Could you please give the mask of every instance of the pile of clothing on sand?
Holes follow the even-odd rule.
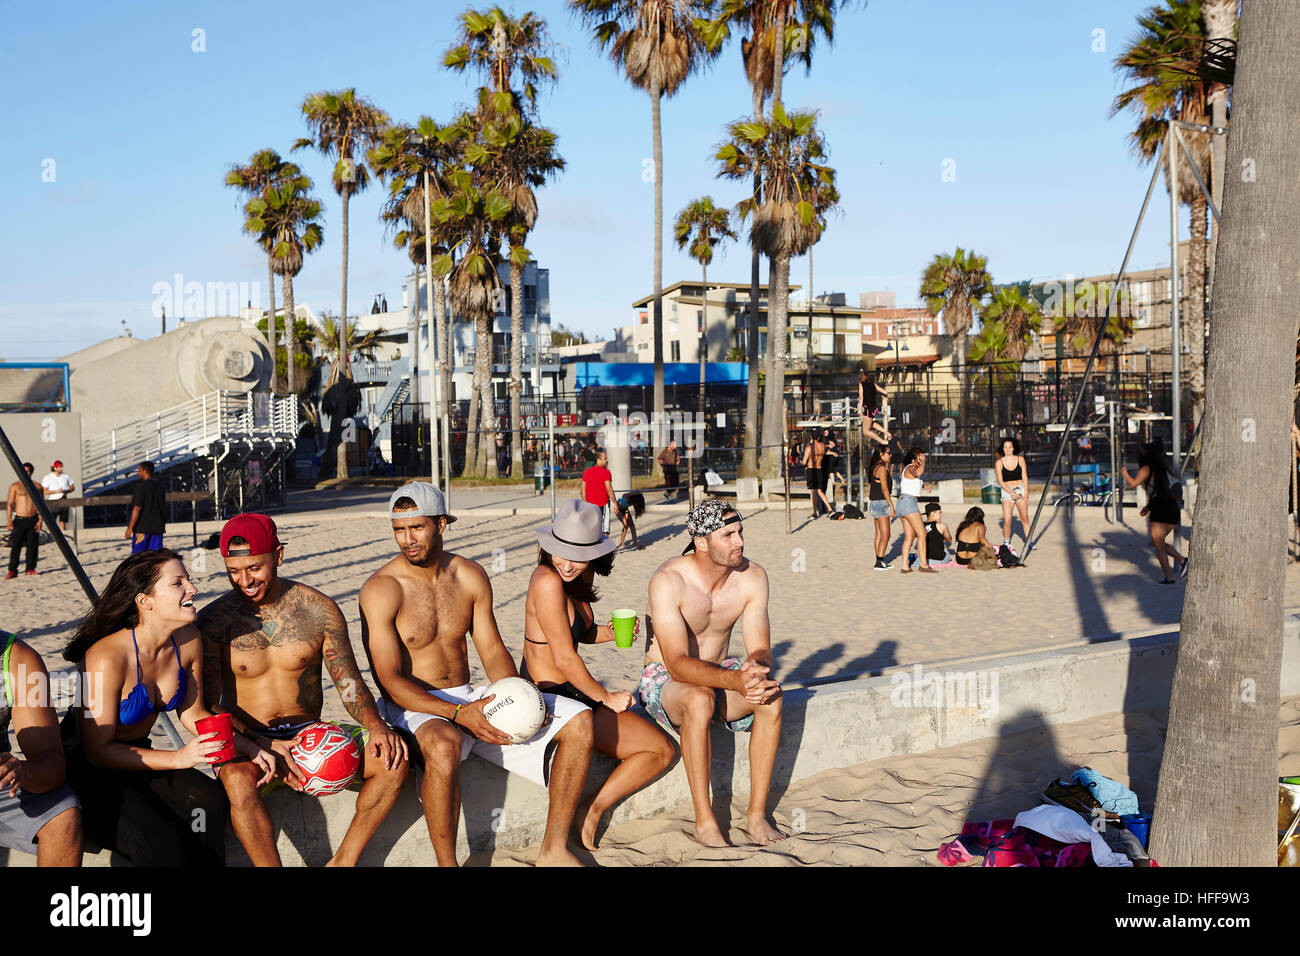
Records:
[[[1076,770],[1068,779],[1053,780],[1041,794],[1045,803],[1009,819],[966,823],[957,837],[939,847],[938,858],[946,866],[970,863],[982,857],[982,866],[995,867],[1134,867],[1159,866],[1145,851],[1150,817],[1140,812],[1136,795],[1123,785],[1087,767]]]

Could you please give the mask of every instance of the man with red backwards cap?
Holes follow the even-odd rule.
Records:
[[[358,796],[354,819],[329,865],[354,866],[367,843],[396,802],[409,768],[405,744],[380,716],[359,671],[348,636],[346,622],[335,602],[307,585],[277,576],[284,554],[273,520],[263,514],[241,514],[227,521],[220,536],[220,548],[233,589],[201,610],[197,623],[204,642],[205,698],[215,712],[229,711],[236,731],[276,755],[280,780],[298,790],[303,779],[288,750],[303,728],[320,720],[323,701],[321,668],[322,660],[350,715],[367,733],[363,756],[364,784]],[[232,824],[252,862],[260,866],[280,866],[271,821],[259,794],[263,771],[244,757],[221,768],[220,777],[230,801]]]

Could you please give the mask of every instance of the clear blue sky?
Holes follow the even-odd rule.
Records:
[[[227,166],[266,146],[285,152],[304,131],[299,108],[306,93],[352,86],[403,122],[425,113],[445,122],[472,94],[474,79],[439,68],[463,4],[446,2],[268,4],[259,2],[6,4],[0,66],[11,105],[0,162],[5,228],[1,237],[0,357],[50,359],[121,332],[123,319],[138,338],[157,334],[152,288],[181,272],[187,282],[266,282],[265,259],[241,231],[240,199],[221,184]],[[861,0],[839,18],[837,44],[818,47],[811,76],[798,67],[786,77],[785,104],[819,110],[844,201],[815,254],[817,292],[893,289],[900,304],[915,303],[919,275],[931,256],[959,244],[985,254],[997,282],[1113,271],[1119,263],[1149,175],[1128,150],[1129,117],[1106,118],[1120,83],[1111,63],[1150,0],[1096,0],[1088,4],[1014,0]],[[541,98],[540,121],[555,129],[569,170],[539,194],[540,220],[528,246],[550,272],[552,320],[603,338],[632,318],[631,302],[652,291],[652,185],[642,181],[643,160],[651,155],[649,98],[623,80],[558,0],[513,5],[540,13],[561,45],[559,84]],[[737,41],[663,106],[665,283],[698,277],[698,266],[671,245],[671,219],[690,199],[707,193],[728,206],[741,198],[739,186],[716,178],[712,153],[727,123],[750,109]],[[378,291],[396,308],[409,263],[376,220],[384,189],[377,184],[351,202],[350,312],[366,312]],[[325,208],[325,242],[294,283],[298,301],[338,312],[341,211],[322,156],[305,151],[293,155],[314,179]],[[1168,260],[1168,217],[1161,212],[1145,225],[1131,267],[1146,268]],[[748,282],[749,256],[735,244],[715,258],[710,279]],[[807,259],[792,265],[792,282],[807,285]],[[205,52],[192,52],[194,29],[204,30]],[[942,181],[946,159],[955,161],[956,182]],[[41,179],[53,159],[54,183]]]

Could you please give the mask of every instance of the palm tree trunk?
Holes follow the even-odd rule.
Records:
[[[1184,338],[1191,348],[1186,362],[1192,402],[1192,424],[1199,422],[1204,411],[1205,381],[1205,302],[1207,238],[1207,201],[1197,188],[1196,198],[1190,205],[1190,224],[1191,240],[1189,250],[1187,304]]]
[[[435,442],[441,442],[440,420],[442,414],[448,406],[450,399],[445,373],[448,359],[444,346],[446,338],[444,329],[446,320],[445,316],[446,300],[445,290],[442,277],[434,274],[430,268],[428,275],[429,281],[433,283],[433,305],[434,317],[429,333],[435,337],[437,357],[436,368],[430,367],[431,388],[435,373],[442,377],[441,389],[442,405],[435,409],[435,416],[431,424]],[[450,448],[442,447],[442,457],[450,455]],[[441,487],[441,478],[434,476],[433,483]]]
[[[773,100],[774,104],[781,103],[782,99],[783,72],[784,66],[784,40],[787,18],[786,0],[780,0],[778,8],[774,28],[773,43],[774,51]]]
[[[476,367],[479,377],[480,398],[479,402],[480,432],[475,469],[475,475],[496,478],[495,441],[496,421],[492,383],[493,350],[492,345],[492,334],[493,314],[489,313],[479,317],[477,322]]]
[[[1239,0],[1205,0],[1202,5],[1202,14],[1206,29],[1206,41],[1231,40]],[[1226,159],[1226,136],[1211,135],[1212,166],[1210,188],[1214,203],[1221,211]],[[1216,127],[1225,128],[1227,124],[1228,87],[1220,86],[1212,92],[1211,109],[1211,124]],[[1211,237],[1207,253],[1208,281],[1212,287],[1218,239],[1218,226],[1210,222]]]
[[[342,194],[341,225],[342,237],[341,301],[339,337],[338,345],[340,366],[343,377],[350,379],[351,373],[347,361],[347,316],[349,233],[349,206],[350,192],[346,187]]]
[[[1190,567],[1149,851],[1163,866],[1275,866],[1280,688],[1287,528],[1273,509],[1257,503],[1283,501],[1288,481],[1293,356],[1278,344],[1296,339],[1296,312],[1278,305],[1300,298],[1300,233],[1293,226],[1300,213],[1300,156],[1294,149],[1294,130],[1300,126],[1300,24],[1290,0],[1254,0],[1243,7],[1227,168],[1238,169],[1247,157],[1271,173],[1247,184],[1234,175],[1224,183],[1224,214],[1214,301],[1202,458]],[[1223,547],[1229,541],[1250,542],[1245,549]]]
[[[661,95],[657,78],[651,86],[654,182],[654,240],[653,265],[655,293],[653,310],[654,362],[652,431],[654,457],[651,474],[656,478],[663,476],[658,457],[664,446],[664,370],[662,280],[662,243],[663,221],[662,174]]]
[[[524,303],[523,286],[524,266],[515,262],[512,254],[510,267],[511,285],[511,334],[509,391],[510,395],[510,422],[512,474],[515,478],[521,477],[523,470],[520,428],[523,354],[523,311]]]
[[[703,295],[701,307],[701,332],[699,344],[699,398],[697,412],[701,421],[705,411],[704,405],[705,393],[705,370],[708,328],[707,299],[708,288],[707,283],[707,266],[702,266],[702,285]]]
[[[268,277],[269,303],[267,326],[267,342],[272,359],[271,390],[276,390],[275,359],[276,353],[276,314],[273,263],[269,253],[267,257]]]
[[[752,477],[758,474],[757,461],[757,449],[759,430],[759,374],[758,370],[759,350],[759,296],[761,255],[757,247],[751,244],[751,278],[747,345],[747,371],[746,400],[744,418],[744,447],[738,469],[739,477]],[[762,90],[756,87],[753,92],[754,118],[759,119],[762,113]],[[756,171],[754,177],[754,198],[757,202],[761,198],[761,175]]]
[[[784,392],[788,306],[789,254],[782,253],[770,258],[769,275],[770,282],[768,311],[769,321],[768,349],[771,370],[768,375],[764,394],[763,449],[759,473],[764,477],[775,477],[780,474],[782,429],[784,417]]]
[[[285,321],[287,341],[286,362],[286,392],[291,395],[297,395],[296,380],[296,356],[297,346],[294,313],[295,305],[293,291],[292,276],[286,273],[282,278],[286,317]]]

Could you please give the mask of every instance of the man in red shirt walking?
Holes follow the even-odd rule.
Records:
[[[586,468],[582,475],[584,501],[602,508],[603,532],[608,535],[611,523],[611,512],[621,520],[621,513],[612,486],[612,475],[607,466],[608,459],[604,449],[597,449],[595,465]]]

